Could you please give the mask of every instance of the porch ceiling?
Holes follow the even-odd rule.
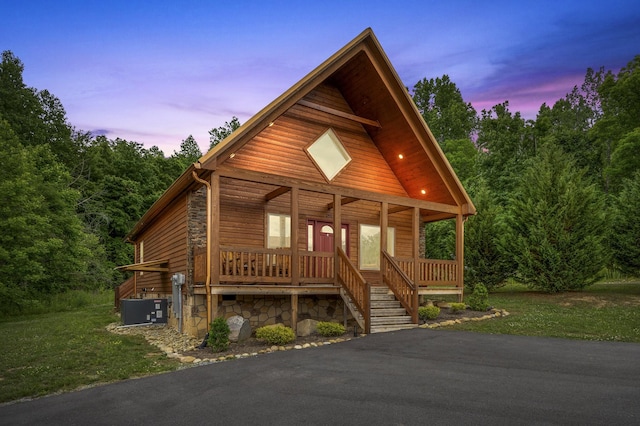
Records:
[[[394,77],[385,74],[375,67],[371,60],[372,51],[365,49],[333,74],[328,81],[340,90],[355,115],[378,121],[381,126],[363,125],[371,138],[410,197],[448,204],[462,204],[463,194],[458,194],[456,186],[445,179],[452,178],[450,171],[440,155],[431,148],[431,144],[427,144],[419,137],[432,137],[421,122],[415,123],[416,111],[411,99],[408,106],[406,100],[407,94],[394,92],[395,87],[390,80]]]

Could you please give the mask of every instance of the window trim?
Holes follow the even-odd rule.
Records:
[[[292,243],[291,238],[292,228],[291,215],[287,213],[271,212],[266,212],[265,217],[265,233],[264,231],[265,239],[265,248],[270,249],[287,249],[291,248]],[[284,239],[289,239],[289,246],[270,247],[270,217],[272,216],[283,217],[289,220],[289,227],[285,232]],[[279,237],[282,238],[282,236]]]
[[[330,127],[325,131],[312,142],[305,147],[305,152],[311,160],[325,180],[329,183],[333,182],[348,166],[353,160],[353,159],[342,141],[336,132]],[[340,154],[344,155],[346,161],[343,166],[330,177],[314,156],[312,151],[312,147],[326,136],[329,137]]]

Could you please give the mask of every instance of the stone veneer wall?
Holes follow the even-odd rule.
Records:
[[[291,296],[258,296],[244,295],[236,296],[236,300],[224,300],[220,303],[219,314],[225,318],[238,315],[249,320],[253,329],[266,325],[281,323],[292,328],[291,315]],[[342,299],[338,296],[300,296],[298,300],[298,321],[306,319],[314,319],[320,321],[330,321],[344,323],[344,305]],[[189,334],[202,339],[208,330],[206,307],[206,297],[202,295],[189,295],[184,302],[183,309],[183,333]],[[169,325],[177,329],[177,322],[170,313]],[[352,327],[355,322],[348,311],[347,316],[348,326]]]
[[[206,248],[206,233],[207,219],[206,212],[207,208],[206,189],[203,185],[197,190],[190,192],[188,196],[187,211],[187,229],[188,235],[187,252],[187,258],[186,285],[187,289],[192,290],[194,284],[193,279],[194,264],[193,255],[193,248]]]

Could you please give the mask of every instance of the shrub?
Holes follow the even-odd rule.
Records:
[[[317,322],[317,332],[321,335],[326,337],[333,336],[339,336],[343,335],[346,331],[345,327],[339,323],[329,322]]]
[[[450,303],[450,308],[452,313],[457,313],[466,309],[466,307],[465,303]]]
[[[425,320],[431,320],[435,319],[439,316],[440,312],[440,308],[436,306],[430,305],[432,306],[425,306],[419,307],[418,312],[419,318],[424,321]]]
[[[210,325],[209,335],[207,342],[212,349],[213,352],[221,352],[228,349],[230,342],[229,337],[230,333],[230,329],[225,319],[221,317],[214,319]]]
[[[476,284],[471,295],[469,299],[469,305],[472,310],[477,311],[486,311],[489,306],[488,295],[488,291],[486,287],[482,284]]]
[[[294,331],[289,327],[287,327],[281,324],[272,325],[261,327],[256,330],[256,338],[263,340],[270,344],[275,345],[281,345],[289,343],[294,341],[296,337]]]

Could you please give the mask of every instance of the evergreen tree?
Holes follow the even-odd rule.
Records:
[[[231,121],[227,122],[222,126],[209,130],[210,138],[210,149],[214,148],[218,144],[227,137],[234,131],[241,126],[239,119],[233,115]]]
[[[640,171],[636,171],[632,178],[625,179],[622,185],[622,189],[617,197],[614,198],[611,222],[610,244],[612,249],[613,258],[615,265],[625,273],[638,276],[640,273],[640,222],[636,216],[640,208]]]
[[[510,200],[508,222],[511,228],[512,238],[509,242],[508,249],[518,267],[518,277],[531,288],[552,292],[584,288],[597,280],[599,272],[605,264],[606,256],[603,240],[605,230],[604,205],[601,195],[595,186],[586,178],[584,169],[576,169],[574,161],[557,146],[548,146],[526,167]]]
[[[514,274],[515,266],[510,261],[510,256],[504,252],[504,247],[509,239],[508,227],[506,226],[504,208],[498,204],[495,198],[491,193],[484,182],[480,182],[472,195],[478,214],[468,218],[465,228],[465,285],[472,289],[478,284],[484,284],[488,290],[497,288],[505,284],[506,279]]]

